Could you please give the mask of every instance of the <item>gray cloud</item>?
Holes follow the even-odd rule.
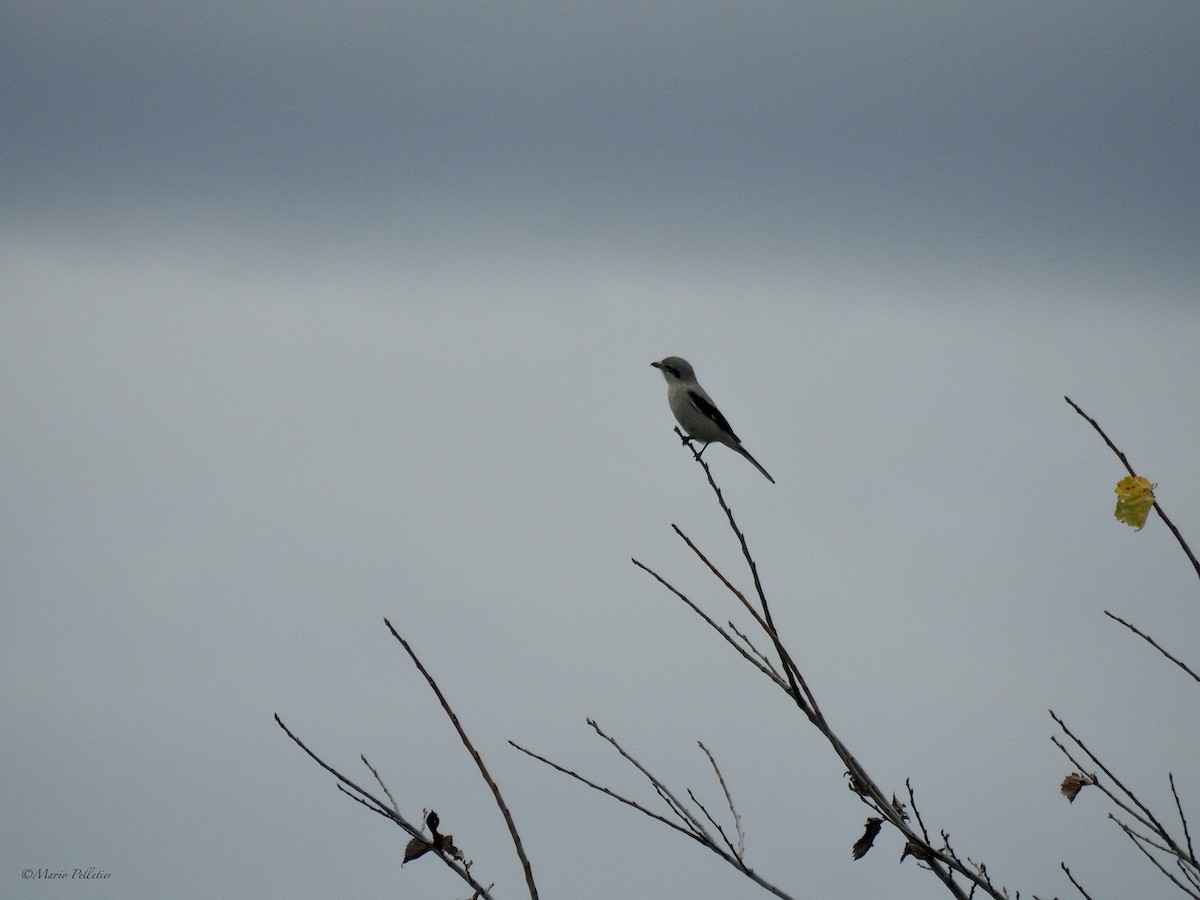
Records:
[[[174,198],[176,202],[309,210],[375,203],[399,215],[495,218],[559,216],[593,222],[607,213],[669,224],[671,219],[725,221],[753,241],[765,233],[826,229],[848,241],[947,242],[1028,252],[1047,243],[1071,253],[1143,255],[1157,266],[1195,253],[1198,131],[1195,98],[1200,66],[1187,38],[1194,13],[1173,3],[1135,10],[1002,4],[926,3],[907,7],[774,5],[753,12],[727,4],[659,6],[510,4],[469,10],[440,5],[331,9],[264,4],[176,12],[116,5],[66,18],[30,9],[7,32],[5,57],[18,102],[9,117],[6,165],[21,176],[15,201],[25,205]]]

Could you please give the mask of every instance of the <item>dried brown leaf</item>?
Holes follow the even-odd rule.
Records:
[[[859,861],[871,848],[882,827],[882,819],[878,817],[869,817],[866,821],[864,833],[852,847],[852,858]]]
[[[453,843],[453,836],[448,834],[440,836],[439,842],[437,849],[457,860],[463,861],[464,857],[462,853]]]
[[[901,863],[910,855],[919,860],[928,860],[932,858],[933,854],[929,849],[922,845],[913,841],[908,841],[905,846],[900,859]]]
[[[410,840],[406,846],[402,865],[418,858],[427,852],[432,849],[432,845],[428,842],[419,837],[415,837]]]
[[[1074,772],[1067,775],[1062,782],[1060,789],[1062,794],[1072,803],[1083,787],[1095,784],[1095,776]]]

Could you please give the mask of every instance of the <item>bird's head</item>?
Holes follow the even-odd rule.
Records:
[[[659,369],[665,380],[669,383],[687,380],[694,380],[694,372],[690,364],[685,360],[676,356],[670,356],[656,362],[652,362],[651,366]]]

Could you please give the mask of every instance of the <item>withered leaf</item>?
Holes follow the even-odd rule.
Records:
[[[908,841],[906,844],[901,856],[900,861],[902,863],[906,857],[910,855],[919,860],[929,860],[933,855],[929,849],[922,845],[913,841]]]
[[[864,833],[852,847],[852,857],[856,860],[863,858],[873,845],[875,839],[880,832],[883,820],[878,817],[869,817],[866,821]]]
[[[457,860],[463,861],[464,857],[462,853],[453,843],[453,835],[442,835],[437,849]]]
[[[891,802],[892,807],[897,813],[902,821],[908,821],[909,817],[907,813],[907,806],[898,800],[894,793]]]
[[[413,837],[406,846],[402,865],[408,862],[417,859],[433,848],[431,844],[419,837]]]
[[[453,835],[438,834],[432,842],[416,837],[412,838],[406,846],[402,864],[416,859],[433,850],[442,852],[460,861],[464,859],[462,852],[453,844]]]
[[[463,854],[454,844],[452,835],[439,833],[440,818],[434,810],[424,810],[425,823],[429,829],[432,838],[427,841],[420,837],[413,837],[406,846],[404,858],[405,863],[420,857],[431,850],[436,850],[460,861],[464,860]]]
[[[1062,794],[1072,803],[1082,788],[1086,786],[1095,784],[1095,778],[1086,774],[1073,772],[1067,775],[1062,782],[1060,789]]]

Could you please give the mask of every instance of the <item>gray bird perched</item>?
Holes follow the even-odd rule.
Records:
[[[693,368],[685,359],[672,356],[650,364],[660,370],[668,385],[668,401],[676,420],[689,437],[704,444],[700,451],[701,455],[710,443],[719,442],[738,452],[748,460],[771,482],[776,483],[772,477],[743,446],[726,419],[706,392],[697,382]]]

